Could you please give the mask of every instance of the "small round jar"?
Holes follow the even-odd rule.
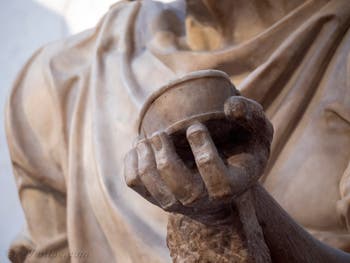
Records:
[[[225,149],[231,149],[230,145],[238,140],[242,140],[241,136],[242,132],[234,132],[240,129],[233,123],[227,120],[224,113],[224,105],[226,100],[232,96],[240,96],[239,92],[234,86],[226,73],[216,70],[203,70],[190,73],[183,77],[171,82],[154,93],[146,102],[141,112],[139,124],[139,134],[143,137],[150,138],[153,133],[162,131],[171,136],[178,154],[185,160],[193,163],[193,157],[188,143],[186,137],[186,129],[192,124],[196,122],[201,122],[207,127],[221,155],[227,155]]]

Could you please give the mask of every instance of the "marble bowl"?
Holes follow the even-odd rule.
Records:
[[[139,133],[149,138],[154,132],[163,131],[169,134],[173,134],[185,129],[193,123],[197,121],[204,123],[210,120],[215,120],[224,119],[224,104],[227,99],[232,96],[239,95],[239,93],[231,82],[227,74],[221,71],[215,70],[203,70],[190,73],[181,78],[177,79],[162,87],[147,100],[141,112],[139,126]]]

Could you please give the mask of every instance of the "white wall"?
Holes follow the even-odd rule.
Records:
[[[108,10],[108,7],[116,1],[110,0],[6,0],[0,0],[0,262],[8,262],[7,256],[7,252],[9,244],[21,228],[24,223],[24,216],[20,206],[14,181],[12,175],[5,137],[4,126],[4,115],[3,111],[6,98],[13,81],[20,68],[34,51],[46,43],[94,26],[102,15]]]

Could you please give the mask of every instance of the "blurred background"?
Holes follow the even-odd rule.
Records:
[[[7,258],[7,251],[10,243],[20,230],[24,224],[24,216],[19,202],[15,184],[12,173],[5,135],[4,126],[4,112],[5,102],[12,84],[17,74],[23,65],[35,50],[49,42],[53,41],[92,27],[97,24],[98,20],[108,11],[110,5],[111,5],[119,0],[0,0],[0,110],[0,204],[0,263],[9,262]],[[165,0],[162,2],[170,2]]]

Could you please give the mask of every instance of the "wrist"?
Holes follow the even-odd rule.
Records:
[[[187,215],[188,217],[201,223],[210,226],[231,225],[234,218],[233,218],[237,213],[235,212],[231,202],[221,206],[207,210],[204,212],[202,211],[191,215]]]

